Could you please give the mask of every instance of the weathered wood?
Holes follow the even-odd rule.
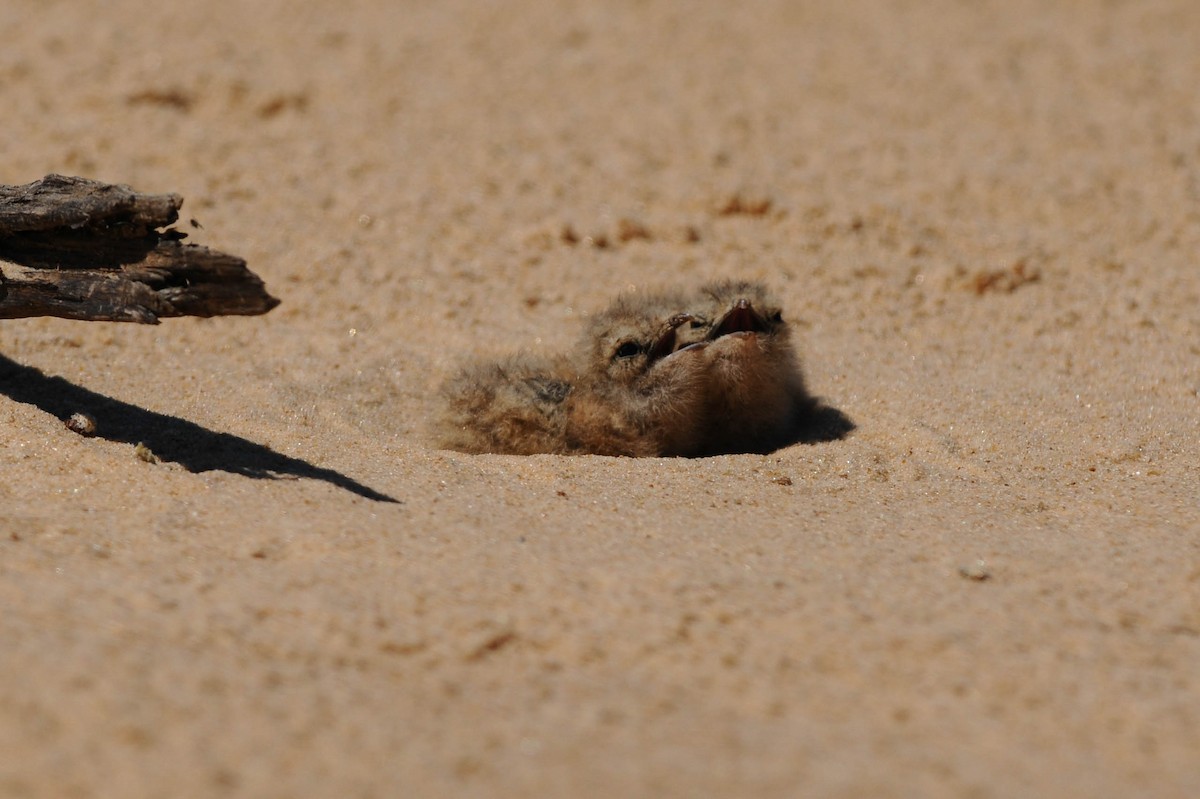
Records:
[[[177,221],[182,198],[175,194],[142,195],[125,186],[106,184],[82,178],[51,175],[25,186],[0,186],[0,319],[36,316],[52,316],[89,320],[126,321],[154,324],[164,317],[183,316],[252,315],[265,313],[279,304],[241,258],[183,242],[187,234],[167,227]]]

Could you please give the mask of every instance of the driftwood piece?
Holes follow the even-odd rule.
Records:
[[[187,234],[167,227],[177,221],[183,198],[174,194],[152,195],[138,193],[126,186],[106,184],[82,178],[51,175],[24,186],[0,186],[0,319],[41,316],[156,324],[161,317],[265,314],[280,302],[267,293],[263,281],[248,269],[243,259],[200,246],[181,243]]]

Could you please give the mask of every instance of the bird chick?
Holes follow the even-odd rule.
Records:
[[[703,285],[689,300],[685,307],[689,320],[680,327],[676,339],[676,348],[703,346],[707,380],[706,387],[704,454],[751,452],[766,453],[795,442],[808,413],[814,408],[815,400],[807,391],[798,359],[791,341],[791,332],[780,309],[761,283],[728,280]]]
[[[574,353],[578,375],[577,389],[569,399],[567,434],[570,445],[579,451],[600,454],[643,456],[687,456],[699,454],[703,446],[706,365],[702,356],[703,346],[687,348],[677,347],[677,330],[692,318],[681,311],[684,301],[681,295],[665,294],[624,295],[590,321]]]
[[[534,454],[538,453],[649,456],[695,455],[699,450],[704,400],[702,347],[677,352],[676,329],[691,317],[678,313],[683,298],[649,294],[642,297],[624,296],[592,319],[571,356],[547,358],[519,354],[493,363],[470,365],[443,386],[443,411],[435,433],[444,447],[470,453]]]

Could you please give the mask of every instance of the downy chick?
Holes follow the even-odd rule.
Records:
[[[470,453],[531,454],[541,453],[646,456],[688,455],[697,453],[704,400],[702,377],[705,368],[700,348],[676,353],[676,329],[690,318],[678,313],[683,299],[666,295],[624,296],[593,318],[571,357],[542,358],[529,355],[510,356],[497,362],[472,365],[447,382],[442,389],[443,410],[435,431],[442,447]]]
[[[791,342],[791,331],[779,308],[761,283],[729,280],[703,285],[689,300],[685,307],[689,318],[676,337],[676,347],[705,346],[703,353],[707,371],[704,444],[703,454],[769,452],[795,442],[807,415],[816,403],[806,389],[799,362]]]

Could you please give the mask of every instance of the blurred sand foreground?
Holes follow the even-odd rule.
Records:
[[[157,328],[33,319],[0,323],[0,797],[783,796],[1198,796],[1200,781],[1200,5],[1187,0],[1111,2],[633,2],[108,2],[8,0],[0,8],[0,183],[20,184],[54,171],[183,194],[192,240],[244,256],[284,304],[264,318],[168,321]],[[811,387],[858,426],[847,438],[759,455],[692,460],[471,456],[434,450],[424,434],[438,384],[464,356],[562,348],[616,290],[702,281],[721,275],[768,280],[795,321]],[[99,436],[83,439],[61,422],[76,409],[96,416]],[[134,456],[141,441],[163,459],[157,466]]]

